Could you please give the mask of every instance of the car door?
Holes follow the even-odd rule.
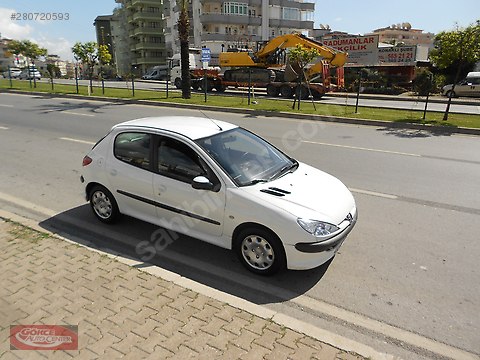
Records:
[[[472,96],[472,97],[476,96],[480,96],[480,78],[476,77],[471,77],[473,78],[467,78],[467,82],[469,87],[468,92],[466,95],[467,96]]]
[[[109,183],[110,190],[116,199],[122,213],[150,222],[155,222],[156,218],[156,211],[153,202],[153,188],[152,183],[153,179],[152,154],[153,147],[152,142],[152,135],[144,132],[130,131],[125,131],[116,135],[113,141],[113,152],[109,160],[106,165],[106,171]]]
[[[469,91],[470,89],[470,85],[467,84],[467,80],[465,79],[464,79],[458,83],[455,87],[454,91],[457,97],[458,96],[468,96]]]
[[[175,138],[161,135],[156,138],[155,146],[156,173],[153,180],[154,192],[157,209],[157,215],[161,225],[172,230],[216,244],[220,244],[220,237],[223,231],[223,224],[225,205],[225,186],[195,149],[186,143]],[[193,189],[192,180],[198,176],[206,176],[214,185],[214,189],[209,190]]]

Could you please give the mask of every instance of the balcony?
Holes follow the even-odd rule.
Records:
[[[270,0],[269,3],[272,6],[276,6],[292,8],[303,10],[309,10],[314,11],[315,7],[315,3],[313,2],[302,2],[287,0]]]
[[[155,65],[162,64],[166,62],[166,53],[165,56],[160,57],[158,56],[140,56],[136,57],[136,64],[139,65],[145,64],[146,65]]]
[[[135,46],[135,50],[139,51],[140,50],[146,50],[163,51],[165,50],[165,46],[164,43],[149,43],[146,42],[142,43],[137,43]]]
[[[204,24],[232,24],[253,25],[260,26],[262,18],[260,17],[247,16],[235,15],[227,15],[219,13],[205,13],[200,16],[200,21]]]
[[[163,28],[159,27],[158,28],[144,27],[138,27],[133,31],[133,35],[130,36],[152,35],[163,35]]]
[[[229,34],[211,33],[202,33],[201,38],[202,41],[211,41],[234,42],[252,42],[261,41],[261,36],[257,35],[240,35],[242,34],[236,35]]]
[[[249,6],[261,6],[262,2],[262,0],[249,0],[248,3]],[[221,3],[223,7],[223,3],[227,2],[231,2],[233,0],[218,0],[214,2],[217,3]],[[212,2],[212,0],[200,0],[200,3],[203,4]]]
[[[160,21],[163,19],[162,14],[161,12],[137,12],[133,15],[132,19],[135,21],[142,20],[156,21]]]
[[[132,6],[142,6],[140,7],[147,6],[156,6],[160,5],[160,1],[158,0],[132,0],[131,2]]]
[[[269,22],[269,26],[272,27],[292,28],[293,29],[313,29],[313,26],[314,22],[312,21],[289,20],[279,19],[270,19]]]

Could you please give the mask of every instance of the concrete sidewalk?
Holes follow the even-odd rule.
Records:
[[[112,257],[12,222],[0,219],[0,359],[95,359],[99,358],[164,359],[210,359],[214,358],[229,359],[365,359],[359,355],[347,352],[302,333],[186,288],[123,263]],[[10,350],[9,327],[17,324],[78,325],[79,351]]]

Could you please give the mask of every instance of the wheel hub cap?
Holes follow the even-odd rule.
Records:
[[[245,238],[242,242],[242,254],[245,261],[253,268],[259,270],[265,270],[272,266],[274,259],[274,253],[273,249],[268,241],[261,237],[256,235],[252,235]]]

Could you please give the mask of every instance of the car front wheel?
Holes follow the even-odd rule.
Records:
[[[235,243],[235,250],[241,262],[248,270],[261,275],[271,275],[285,268],[286,262],[285,252],[282,244],[276,235],[271,232],[259,227],[252,227],[243,230],[236,236]]]
[[[90,192],[89,199],[91,207],[96,217],[102,222],[111,224],[115,222],[118,218],[120,214],[117,203],[113,196],[105,187],[99,185],[95,185]]]

